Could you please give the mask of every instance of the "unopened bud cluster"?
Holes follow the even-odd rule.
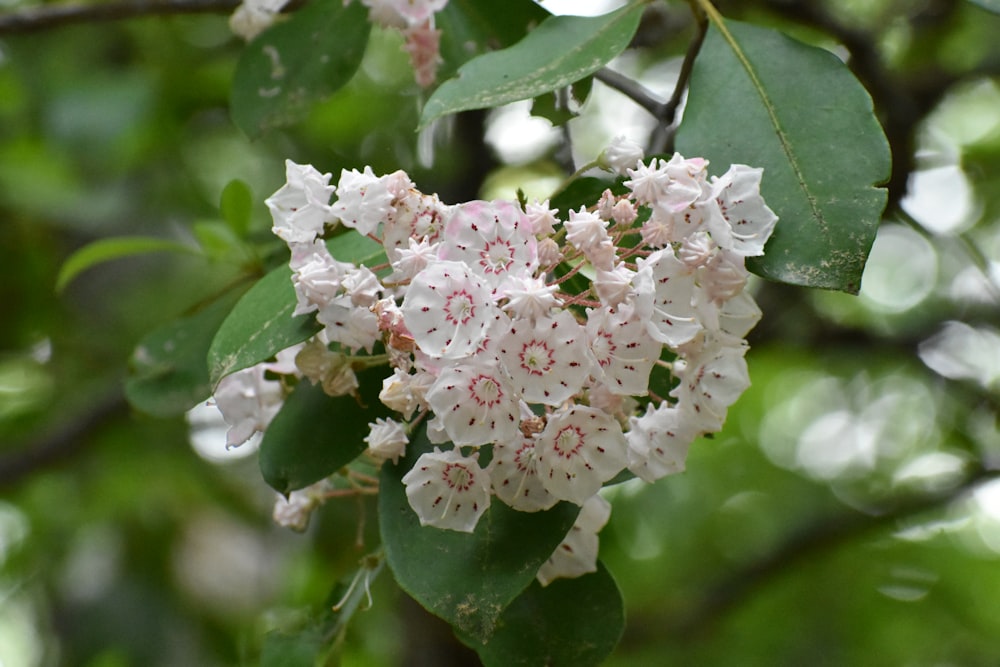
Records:
[[[683,470],[688,447],[697,436],[720,430],[729,407],[748,386],[745,337],[761,315],[748,291],[744,258],[761,254],[777,219],[759,194],[762,170],[734,164],[721,176],[709,178],[707,160],[675,156],[646,162],[620,140],[602,156],[602,164],[626,176],[620,195],[607,190],[598,200],[562,216],[546,202],[473,201],[450,206],[418,190],[405,173],[343,172],[335,188],[330,175],[287,161],[287,183],[268,200],[276,234],[289,244],[298,314],[313,313],[324,330],[297,353],[298,372],[333,394],[348,394],[355,388],[351,361],[382,354],[388,366],[380,399],[400,417],[375,423],[367,440],[372,457],[397,460],[404,452],[412,425],[423,419],[434,451],[422,454],[403,479],[410,504],[423,524],[470,533],[495,497],[518,511],[542,511],[563,500],[595,509],[584,520],[594,534],[608,517],[595,497],[603,485],[627,470],[647,482]],[[383,266],[361,267],[333,257],[321,237],[338,223],[380,242],[387,258]],[[490,447],[489,465],[480,465],[480,449]],[[650,393],[651,376],[663,394]],[[555,566],[552,576],[573,566]]]

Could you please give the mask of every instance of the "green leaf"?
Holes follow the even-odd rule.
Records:
[[[207,257],[213,260],[222,261],[245,259],[249,257],[248,249],[230,226],[219,221],[202,221],[194,223],[192,230],[196,239]]]
[[[554,667],[583,667],[600,665],[611,654],[621,637],[625,626],[624,605],[620,589],[602,562],[596,572],[575,579],[560,579],[543,588],[536,580],[505,610],[498,623],[496,632],[487,643],[478,643],[468,638],[462,638],[469,646],[475,649],[486,667],[532,667],[539,664]]]
[[[976,5],[985,10],[996,14],[1000,14],[1000,0],[967,0],[973,4]]]
[[[471,58],[488,51],[509,46],[518,42],[529,31],[546,19],[551,14],[532,0],[450,0],[443,10],[435,15],[435,25],[442,31],[440,49],[443,62],[438,74],[439,78],[451,77],[459,67]]]
[[[421,428],[409,446],[407,456],[396,465],[384,464],[380,481],[379,506],[380,529],[388,563],[400,587],[433,613],[447,621],[463,634],[483,644],[490,638],[504,610],[516,596],[530,584],[540,566],[552,553],[573,524],[580,508],[568,503],[561,503],[546,512],[532,513],[518,512],[495,500],[471,534],[420,526],[417,516],[409,505],[401,479],[422,453],[433,449]]]
[[[291,279],[292,271],[285,265],[271,271],[253,286],[239,302],[219,329],[208,353],[208,364],[213,387],[224,376],[267,360],[283,349],[307,339],[322,329],[312,314],[291,317],[297,302]],[[327,241],[328,250],[338,260],[373,266],[385,262],[385,255],[380,244],[349,230]]]
[[[251,189],[245,182],[239,179],[232,179],[224,188],[220,197],[220,212],[227,225],[240,238],[245,238],[248,232],[254,203]]]
[[[299,631],[295,632],[280,630],[271,631],[265,634],[259,663],[261,667],[315,667],[319,661],[320,656],[327,651],[329,642],[324,636],[323,628],[316,626],[309,626]]]
[[[861,275],[888,197],[885,190],[874,186],[887,180],[890,167],[889,145],[873,112],[871,97],[838,58],[827,51],[797,42],[773,30],[721,19],[716,15],[693,69],[687,105],[676,138],[677,149],[687,157],[704,156],[712,162],[716,172],[725,171],[732,162],[764,167],[762,194],[780,219],[763,257],[748,261],[748,268],[767,278],[791,284],[859,292]]]
[[[374,367],[358,373],[359,386],[357,398],[350,396],[331,397],[324,393],[320,385],[313,386],[308,380],[301,381],[289,396],[266,430],[259,450],[259,463],[265,481],[278,492],[286,494],[327,477],[352,461],[367,448],[364,438],[369,434],[368,423],[391,415],[392,411],[379,401],[378,396],[382,387],[382,380],[388,373],[385,367]]]
[[[578,116],[581,107],[589,95],[592,88],[593,78],[587,77],[563,89],[554,91],[534,98],[531,109],[531,115],[547,119],[555,126],[562,125]]]
[[[256,138],[273,128],[291,125],[305,116],[315,102],[321,101],[348,82],[359,67],[367,45],[370,28],[366,8],[357,1],[346,5],[342,0],[312,0],[286,20],[274,25],[248,44],[236,66],[230,100],[233,121],[251,138]]]
[[[284,349],[309,338],[321,329],[314,316],[309,314],[292,317],[297,301],[291,280],[292,272],[288,266],[281,266],[271,271],[257,282],[239,301],[219,328],[208,351],[208,366],[212,387],[216,386],[221,379],[227,375],[265,361]]]
[[[81,248],[72,254],[61,267],[56,280],[56,290],[60,291],[72,280],[83,271],[103,262],[135,255],[157,252],[172,252],[198,255],[198,251],[187,245],[173,240],[151,237],[116,237],[93,242]]]
[[[133,352],[130,362],[130,375],[125,384],[125,393],[130,403],[137,408],[152,415],[164,417],[182,414],[211,395],[211,386],[206,361],[206,355],[215,333],[244,289],[235,289],[201,310],[163,326],[144,337]]]
[[[628,45],[637,28],[646,2],[636,2],[607,15],[595,17],[551,16],[518,43],[508,48],[474,58],[461,67],[457,76],[441,85],[428,100],[423,110],[420,123],[421,129],[441,116],[464,110],[493,107],[524,99],[528,99],[562,88],[595,72],[623,51]]]

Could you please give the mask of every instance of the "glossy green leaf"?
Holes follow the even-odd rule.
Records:
[[[249,250],[241,239],[230,226],[220,221],[199,221],[192,226],[193,234],[207,257],[217,261],[232,261],[236,262],[249,257]]]
[[[495,499],[471,534],[420,526],[417,516],[409,505],[401,479],[422,453],[433,449],[421,428],[410,444],[407,455],[398,465],[385,465],[382,470],[379,499],[380,529],[388,563],[401,587],[431,612],[447,621],[459,631],[481,643],[489,640],[504,610],[518,594],[530,584],[540,566],[551,554],[573,524],[580,508],[568,503],[560,503],[549,511],[536,513],[516,512]]]
[[[621,638],[625,624],[624,604],[620,589],[602,562],[596,572],[575,579],[560,579],[543,588],[536,580],[504,611],[497,625],[497,630],[486,644],[478,643],[468,638],[462,639],[477,651],[485,667],[532,667],[539,664],[554,667],[584,667],[600,665],[612,652]]]
[[[218,328],[244,290],[237,288],[195,313],[172,322],[151,332],[140,341],[130,360],[130,374],[125,385],[125,393],[130,403],[143,412],[162,417],[182,414],[211,395],[211,386],[206,361],[206,354]]]
[[[323,629],[312,625],[296,632],[276,630],[267,633],[264,638],[259,663],[260,667],[316,667],[321,655],[329,648],[329,642],[324,636]]]
[[[715,17],[694,67],[686,110],[676,138],[677,149],[687,157],[704,156],[712,162],[711,172],[722,173],[734,162],[764,167],[762,194],[780,219],[764,256],[747,262],[751,270],[767,278],[791,284],[858,292],[864,266],[887,200],[886,190],[875,186],[888,180],[890,165],[889,148],[866,91],[837,57],[823,49],[807,46],[773,30]]]
[[[428,100],[423,110],[420,124],[422,128],[439,117],[464,110],[493,107],[533,97],[562,88],[595,72],[623,51],[628,45],[637,28],[646,2],[634,2],[628,6],[606,15],[595,17],[551,16],[514,46],[474,58],[460,68],[457,77],[443,83]]]
[[[292,317],[297,302],[291,279],[292,272],[286,265],[273,270],[258,281],[239,301],[218,330],[208,351],[208,365],[211,382],[214,387],[225,376],[267,360],[283,349],[307,339],[319,331],[321,327],[311,314]]]
[[[267,360],[283,349],[307,339],[320,330],[320,326],[311,314],[292,317],[297,301],[291,279],[292,272],[286,265],[273,270],[256,283],[239,302],[220,328],[209,351],[208,360],[210,375],[213,386],[224,376]],[[385,262],[385,256],[380,245],[368,238],[350,231],[328,240],[327,246],[333,256],[342,261],[373,266]]]
[[[368,424],[380,417],[388,417],[393,413],[378,400],[383,378],[389,373],[386,367],[375,367],[358,373],[359,386],[358,397],[350,396],[331,397],[324,393],[321,386],[303,380],[294,389],[268,427],[260,446],[259,463],[265,481],[281,494],[304,487],[328,476],[352,461],[367,448],[364,438],[369,434]]]
[[[189,254],[198,254],[197,250],[185,244],[167,239],[152,237],[116,237],[101,240],[91,243],[74,252],[61,267],[56,280],[56,290],[60,291],[80,273],[100,263],[135,255],[157,252],[173,252]]]
[[[441,31],[440,51],[443,62],[438,73],[439,80],[453,76],[459,67],[470,59],[488,51],[507,47],[516,43],[530,30],[535,28],[551,14],[532,0],[450,0],[443,10],[435,14],[435,24]]]
[[[254,203],[252,192],[247,184],[239,179],[232,179],[224,188],[220,197],[220,211],[224,220],[229,227],[238,237],[243,238],[247,235],[250,223]]]
[[[315,102],[321,101],[348,82],[359,67],[367,45],[370,28],[366,8],[359,1],[346,4],[341,0],[313,0],[285,20],[274,25],[248,44],[237,65],[230,98],[231,112],[234,121],[250,138],[255,138],[274,128],[291,125],[305,116]]]

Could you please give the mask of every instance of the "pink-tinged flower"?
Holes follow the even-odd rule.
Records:
[[[600,218],[596,213],[588,212],[582,205],[579,211],[570,211],[568,221],[563,225],[567,233],[566,238],[576,248],[584,252],[595,248],[601,244],[611,240],[606,230],[608,223]]]
[[[336,220],[336,216],[329,205],[329,200],[336,188],[329,183],[332,174],[322,174],[310,165],[299,165],[286,159],[286,184],[265,201],[271,213],[273,221],[272,233],[289,243],[309,243],[322,234],[325,224]]]
[[[631,304],[623,304],[615,311],[605,308],[589,310],[586,331],[591,350],[598,363],[599,371],[595,371],[594,377],[603,383],[612,393],[624,395],[642,395],[647,392],[649,376],[653,366],[659,358],[663,346],[649,335],[645,321]]]
[[[343,170],[337,187],[338,199],[332,206],[333,213],[345,226],[353,228],[363,235],[373,234],[380,223],[385,221],[392,213],[393,196],[382,177],[375,176],[370,166],[366,166],[363,172]]]
[[[623,183],[632,191],[634,197],[639,203],[649,205],[664,197],[671,178],[666,171],[666,162],[662,160],[652,159],[649,164],[640,163],[625,171],[631,178]]]
[[[499,339],[499,356],[513,384],[526,402],[558,406],[581,390],[592,370],[593,362],[588,349],[584,330],[569,311],[559,311],[556,315],[538,318],[533,327],[530,323],[515,320],[509,331]]]
[[[725,301],[743,292],[750,274],[745,267],[743,257],[726,250],[720,250],[708,263],[698,269],[698,280],[708,299],[717,303]]]
[[[674,346],[681,345],[693,339],[703,328],[694,306],[695,274],[677,258],[668,246],[638,261],[638,271],[635,281],[638,290],[647,296],[650,291],[648,287],[639,284],[645,282],[652,286],[652,302],[646,303],[648,297],[639,300],[637,306],[642,315],[649,314],[649,334],[659,342]]]
[[[299,315],[315,311],[324,307],[330,303],[339,295],[345,275],[356,268],[353,264],[338,261],[331,256],[325,245],[319,243],[313,246],[313,251],[309,258],[301,258],[298,267],[293,270],[292,281],[297,299],[297,305],[292,315]]]
[[[678,399],[678,408],[688,411],[688,417],[701,432],[714,432],[720,430],[725,420],[728,409],[750,385],[747,364],[745,358],[746,346],[726,346],[715,343],[704,346],[700,352],[688,360],[680,376],[680,383],[670,394]]]
[[[473,201],[455,207],[447,222],[439,253],[441,259],[464,262],[496,291],[501,287],[510,276],[531,275],[538,266],[537,245],[526,216],[514,203],[499,200],[494,202]]]
[[[400,247],[395,250],[397,259],[392,262],[394,271],[391,280],[400,281],[409,280],[431,263],[437,260],[439,245],[435,243],[431,243],[425,238],[419,241],[409,236],[406,248]]]
[[[718,246],[706,231],[700,231],[692,234],[683,239],[676,253],[677,257],[689,268],[694,269],[705,265],[715,256]]]
[[[538,246],[538,253],[539,265],[543,267],[548,267],[553,266],[562,261],[563,255],[560,246],[554,239],[549,237],[539,241]]]
[[[606,413],[590,407],[576,405],[552,412],[543,431],[537,438],[535,455],[540,479],[547,490],[557,498],[581,505],[627,465],[626,443],[621,427],[616,420]]]
[[[418,459],[411,470],[402,478],[410,506],[418,516],[421,525],[472,533],[482,514],[490,506],[490,479],[488,474],[479,467],[477,455],[463,456],[458,449],[442,452],[436,448],[433,452],[424,453]]]
[[[353,267],[343,276],[342,288],[350,298],[353,305],[365,309],[370,309],[379,299],[383,288],[377,277],[371,270],[364,266]]]
[[[497,363],[474,361],[443,369],[426,395],[426,400],[442,424],[452,442],[460,446],[470,445],[477,446],[495,442],[511,440],[517,436],[519,421],[519,399],[509,379]]]
[[[638,213],[634,204],[629,199],[621,199],[611,208],[611,218],[616,224],[626,226],[630,225],[638,218]]]
[[[416,82],[423,88],[431,86],[435,81],[438,67],[443,61],[440,55],[440,46],[441,31],[434,28],[431,23],[427,21],[404,29],[403,34],[405,38],[404,50],[409,54]]]
[[[635,293],[635,289],[632,283],[636,272],[627,268],[624,263],[619,263],[611,270],[597,269],[595,277],[592,281],[592,286],[604,306],[613,308],[633,297]]]
[[[597,570],[597,559],[599,548],[598,534],[610,518],[611,506],[607,500],[597,494],[583,502],[581,510],[574,524],[565,538],[552,555],[540,568],[537,577],[542,586],[546,586],[557,578],[575,578]]]
[[[644,222],[641,228],[641,234],[644,244],[652,248],[663,248],[674,241],[674,214],[660,207],[653,207],[650,217]]]
[[[371,352],[374,345],[380,338],[377,317],[368,308],[360,308],[353,304],[350,297],[345,294],[336,298],[319,310],[316,317],[317,321],[325,327],[324,333],[330,342],[337,342],[352,350],[364,349]]]
[[[493,302],[490,288],[462,262],[436,261],[415,276],[408,289],[401,308],[406,325],[420,349],[428,355],[450,359],[459,359],[473,354],[485,338],[489,328],[501,313]]]
[[[378,418],[375,422],[369,424],[370,433],[363,439],[368,445],[368,452],[373,458],[382,461],[391,459],[396,464],[399,457],[403,455],[409,440],[402,425],[394,420]]]
[[[402,414],[405,419],[409,419],[420,403],[411,386],[415,377],[396,367],[391,375],[383,379],[383,386],[379,396],[380,401],[389,408]]]
[[[683,471],[689,447],[699,433],[696,426],[688,419],[687,413],[674,406],[665,403],[655,408],[650,404],[643,416],[630,418],[630,429],[625,436],[628,443],[629,470],[644,481],[652,482],[665,476]]]
[[[274,521],[279,525],[300,532],[305,530],[312,512],[325,501],[326,493],[332,488],[325,479],[301,489],[294,490],[286,497],[279,493],[276,498],[272,516]]]
[[[778,219],[774,213],[765,203],[760,193],[760,185],[763,169],[750,167],[735,163],[723,176],[712,179],[712,193],[720,208],[721,213],[728,225],[727,235],[714,239],[721,246],[741,256],[758,256],[764,254],[764,246],[771,235]],[[713,237],[717,236],[713,229]]]
[[[558,213],[558,209],[549,209],[549,200],[547,199],[543,202],[537,202],[525,205],[525,214],[530,225],[530,233],[537,235],[546,236],[550,235],[554,233],[554,225],[559,224]]]
[[[618,174],[624,176],[629,170],[637,167],[644,158],[644,151],[639,144],[622,136],[616,136],[602,153],[598,160],[602,167],[606,167]]]
[[[501,308],[510,314],[515,319],[527,320],[532,323],[539,318],[547,316],[555,308],[562,304],[555,294],[558,289],[556,285],[546,285],[544,281],[539,278],[527,276],[512,277],[505,285],[502,296],[507,298],[508,303]]]
[[[240,446],[248,440],[257,432],[263,432],[280,409],[284,399],[284,392],[280,382],[265,379],[266,363],[258,365],[236,372],[223,378],[215,390],[213,398],[225,421],[230,427],[227,433],[227,448]]]
[[[496,442],[493,447],[493,457],[489,469],[493,490],[496,496],[509,506],[519,511],[532,512],[547,510],[559,501],[545,489],[537,473],[537,467],[534,456],[535,450],[534,438],[521,435],[512,442]]]
[[[390,262],[397,262],[400,249],[408,247],[412,239],[434,245],[439,239],[444,227],[444,223],[453,207],[444,205],[436,195],[426,195],[412,189],[403,197],[395,200],[392,212],[388,219],[384,222],[382,230],[382,243]]]

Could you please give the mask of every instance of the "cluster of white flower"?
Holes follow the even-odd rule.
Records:
[[[435,451],[422,454],[403,479],[409,501],[422,524],[471,533],[494,496],[516,510],[534,512],[567,500],[587,509],[562,550],[576,555],[575,566],[557,553],[546,567],[545,580],[594,565],[597,532],[609,513],[595,494],[625,469],[647,482],[683,470],[688,447],[697,436],[720,430],[729,407],[748,386],[745,337],[761,315],[746,287],[745,256],[760,255],[777,219],[758,193],[762,170],[734,164],[723,176],[708,178],[706,160],[679,156],[643,162],[639,147],[618,139],[602,157],[602,164],[626,176],[624,195],[606,191],[593,206],[569,212],[564,221],[547,202],[474,201],[451,206],[417,190],[405,173],[343,172],[335,188],[330,175],[287,161],[287,183],[268,200],[276,234],[289,244],[299,314],[313,312],[324,330],[296,356],[299,371],[334,395],[349,393],[356,387],[351,364],[378,352],[390,366],[379,398],[401,417],[372,424],[368,450],[376,460],[398,459],[407,445],[407,433],[422,419]],[[359,266],[333,258],[320,236],[337,222],[382,243],[388,261],[381,267]],[[657,396],[648,389],[653,372],[669,394]],[[480,465],[481,449],[489,449],[489,465]]]
[[[434,15],[447,5],[448,0],[360,0],[361,4],[369,9],[369,21],[379,26],[399,30],[405,39],[404,50],[409,54],[417,82],[424,88],[434,83],[438,66],[441,62],[439,48],[441,32],[434,27]],[[290,0],[243,0],[229,20],[232,31],[247,40],[251,40],[271,25]],[[345,0],[344,5],[349,4],[350,0]]]

